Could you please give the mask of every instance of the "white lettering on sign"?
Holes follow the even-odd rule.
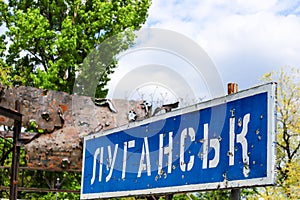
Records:
[[[139,159],[138,167],[136,167],[137,177],[140,178],[143,172],[147,172],[147,176],[151,176],[151,162],[150,157],[148,137],[143,137],[143,143],[138,147],[136,140],[123,141],[123,156],[121,150],[118,156],[119,144],[115,144],[113,151],[111,146],[97,148],[94,153],[93,158],[93,167],[92,176],[90,182],[93,185],[98,175],[98,182],[102,182],[102,176],[106,174],[105,181],[107,182],[111,180],[115,166],[116,160],[119,159],[122,163],[117,165],[122,167],[121,179],[125,180],[126,176],[128,160],[128,150],[132,148],[133,152],[138,153]],[[171,175],[172,171],[174,144],[178,145],[176,151],[179,146],[179,154],[180,170],[183,172],[187,172],[192,170],[195,164],[195,160],[199,156],[195,156],[191,151],[187,151],[187,147],[192,145],[201,145],[201,143],[196,142],[196,131],[191,127],[187,127],[182,130],[176,142],[174,142],[174,137],[173,132],[158,134],[159,140],[158,144],[150,144],[153,145],[158,145],[156,149],[158,148],[157,159],[157,170],[158,175],[163,175],[164,157],[167,157],[167,173]],[[247,177],[250,171],[249,166],[248,143],[246,136],[248,132],[248,127],[250,120],[250,114],[248,113],[239,120],[238,125],[243,128],[240,133],[236,133],[235,128],[236,119],[233,117],[229,119],[229,166],[235,165],[235,150],[236,144],[240,144],[242,148],[242,157],[244,165],[243,172],[244,176]],[[202,165],[202,169],[213,168],[217,167],[220,161],[221,141],[217,138],[209,138],[209,124],[205,123],[203,126],[203,140],[202,147],[198,153],[201,153]],[[209,152],[213,152],[214,157],[210,159],[208,157]],[[106,162],[106,168],[104,168],[104,162]],[[104,155],[108,157],[104,160]],[[108,173],[102,171],[106,169]],[[157,151],[150,155],[153,156]],[[95,173],[98,169],[99,174]]]
[[[95,180],[96,176],[96,170],[97,156],[98,156],[100,152],[100,148],[97,148],[94,154],[93,165],[93,176],[92,174],[91,184],[93,184]]]
[[[181,132],[180,147],[180,167],[183,172],[187,170],[188,171],[190,171],[192,168],[194,164],[194,155],[191,155],[189,161],[187,165],[184,161],[184,157],[185,147],[186,146],[185,141],[188,134],[190,137],[190,142],[196,141],[195,140],[195,132],[193,128],[186,128]]]
[[[250,171],[249,166],[248,146],[248,141],[247,143],[246,135],[248,131],[248,125],[250,121],[250,115],[248,112],[243,118],[242,132],[236,135],[235,130],[235,118],[230,118],[230,127],[229,140],[230,138],[229,147],[229,164],[230,166],[234,165],[234,155],[235,149],[234,151],[235,145],[235,135],[236,137],[236,143],[240,143],[242,147],[242,157],[244,164],[243,173],[245,177],[248,177]]]
[[[162,171],[163,165],[163,156],[164,154],[168,155],[168,173],[171,173],[172,167],[172,161],[173,143],[173,132],[169,132],[169,135],[168,146],[164,147],[163,145],[164,141],[164,135],[166,134],[160,134],[159,137],[159,153],[158,170],[158,174],[161,175],[163,174],[163,169]]]
[[[122,179],[125,179],[126,174],[127,158],[127,152],[128,148],[132,148],[135,147],[135,140],[132,140],[128,142],[124,142],[124,150],[123,159],[122,174]]]
[[[219,139],[215,138],[214,138],[210,140],[210,146],[214,149],[215,155],[213,159],[209,161],[209,168],[212,168],[217,167],[218,164],[220,159],[220,143]]]
[[[141,155],[139,168],[138,172],[137,177],[141,177],[141,172],[145,170],[147,170],[147,175],[149,176],[151,175],[151,171],[150,156],[149,150],[148,139],[146,136],[144,139],[144,143],[142,148],[142,152]],[[144,163],[145,159],[145,155],[146,157],[146,163]]]
[[[109,160],[109,165],[106,166],[109,168],[109,173],[106,178],[106,182],[108,182],[110,179],[111,178],[114,167],[115,162],[118,149],[118,144],[116,144],[115,147],[114,154],[112,158],[111,147],[112,146],[108,146]]]
[[[99,174],[99,182],[103,181],[102,180],[102,176],[103,162],[103,157],[104,149],[102,146],[100,149],[100,158],[99,162],[100,160]]]
[[[208,123],[204,124],[204,134],[203,151],[203,159],[202,168],[205,169],[207,168],[208,158],[208,148],[210,147],[214,149],[214,157],[213,159],[209,161],[209,168],[213,168],[217,166],[219,162],[220,154],[220,143],[218,139],[216,138],[210,139],[209,141],[208,136]]]

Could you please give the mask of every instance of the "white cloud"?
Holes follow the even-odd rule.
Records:
[[[244,0],[237,0],[235,5],[241,12],[246,14],[247,13],[251,13],[267,11],[274,8],[276,6],[277,2],[277,0],[265,0],[267,1],[255,0],[246,1]]]
[[[148,27],[158,27],[173,30],[184,34],[198,42],[200,46],[204,48],[210,56],[215,62],[224,80],[224,84],[229,81],[237,81],[242,87],[250,87],[257,83],[260,76],[268,71],[275,70],[284,65],[288,65],[300,68],[300,36],[300,10],[299,8],[300,2],[291,0],[284,1],[276,0],[268,0],[264,1],[256,0],[247,1],[243,0],[228,1],[224,0],[177,1],[173,0],[169,1],[154,0],[149,13],[149,18],[146,25]]]

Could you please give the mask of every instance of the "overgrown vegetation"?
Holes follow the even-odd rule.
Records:
[[[4,1],[0,0],[0,26],[4,25],[8,30],[0,37],[0,83],[4,85],[15,86],[23,85],[72,93],[76,76],[81,73],[80,83],[93,80],[95,84],[96,97],[104,97],[107,91],[104,87],[108,81],[108,74],[112,73],[116,65],[115,55],[126,49],[132,44],[133,38],[131,32],[139,29],[146,19],[151,0],[119,0],[113,1],[91,0],[10,0]],[[40,171],[26,171],[24,176],[27,182],[26,187],[47,188],[53,188],[58,178],[63,182],[60,188],[75,190],[80,189],[80,174],[44,172]],[[19,198],[24,199],[67,199],[79,199],[79,194],[63,193],[33,193],[19,192]],[[12,146],[11,141],[0,138],[0,166],[10,166]],[[9,169],[0,169],[0,185],[9,187]],[[108,54],[102,55],[98,47],[107,39],[112,39],[107,43],[113,50],[101,48]],[[101,59],[106,58],[108,62],[97,59],[92,69],[87,69],[84,64],[95,61],[95,54],[99,54]],[[25,156],[23,148],[21,152],[20,166],[25,166]],[[8,192],[0,190],[0,198],[9,198]],[[38,130],[32,124],[31,131],[44,131]],[[89,88],[80,88],[85,91]],[[47,177],[48,182],[43,178]]]

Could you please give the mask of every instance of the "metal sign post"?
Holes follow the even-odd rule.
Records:
[[[12,159],[11,171],[10,188],[10,200],[16,200],[17,198],[18,177],[19,161],[20,155],[20,151],[19,136],[21,131],[22,121],[22,116],[20,113],[20,105],[19,101],[16,101],[15,106],[15,111],[1,107],[0,108],[0,115],[1,115],[14,119],[14,124],[13,143],[13,149],[12,154],[13,152]]]
[[[140,122],[136,122],[111,130],[90,135],[84,138],[81,198],[85,199],[106,198],[122,196],[144,195],[196,191],[203,191],[217,189],[230,189],[235,188],[261,186],[275,184],[275,136],[276,128],[275,124],[276,108],[276,83],[270,83],[234,94],[215,99],[148,119]]]
[[[241,196],[241,192],[240,189],[232,188],[234,189],[231,189],[230,199],[233,200],[240,200]],[[228,91],[228,95],[233,94],[238,92],[238,84],[234,83],[230,83],[227,85]]]

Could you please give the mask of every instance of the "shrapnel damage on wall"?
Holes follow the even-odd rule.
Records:
[[[124,125],[133,120],[141,120],[148,117],[151,112],[151,104],[148,104],[144,101],[131,101],[118,99],[114,100],[102,99],[67,94],[67,93],[22,86],[9,88],[0,85],[0,106],[13,110],[15,105],[16,100],[20,100],[20,111],[22,115],[22,125],[25,129],[35,130],[35,133],[23,131],[20,137],[23,141],[26,154],[27,166],[43,168],[46,170],[80,170],[82,159],[82,140],[83,136],[96,132],[113,128]],[[0,115],[0,125],[13,126],[13,120]],[[1,131],[0,136],[6,138],[11,137],[12,133],[5,131]]]

